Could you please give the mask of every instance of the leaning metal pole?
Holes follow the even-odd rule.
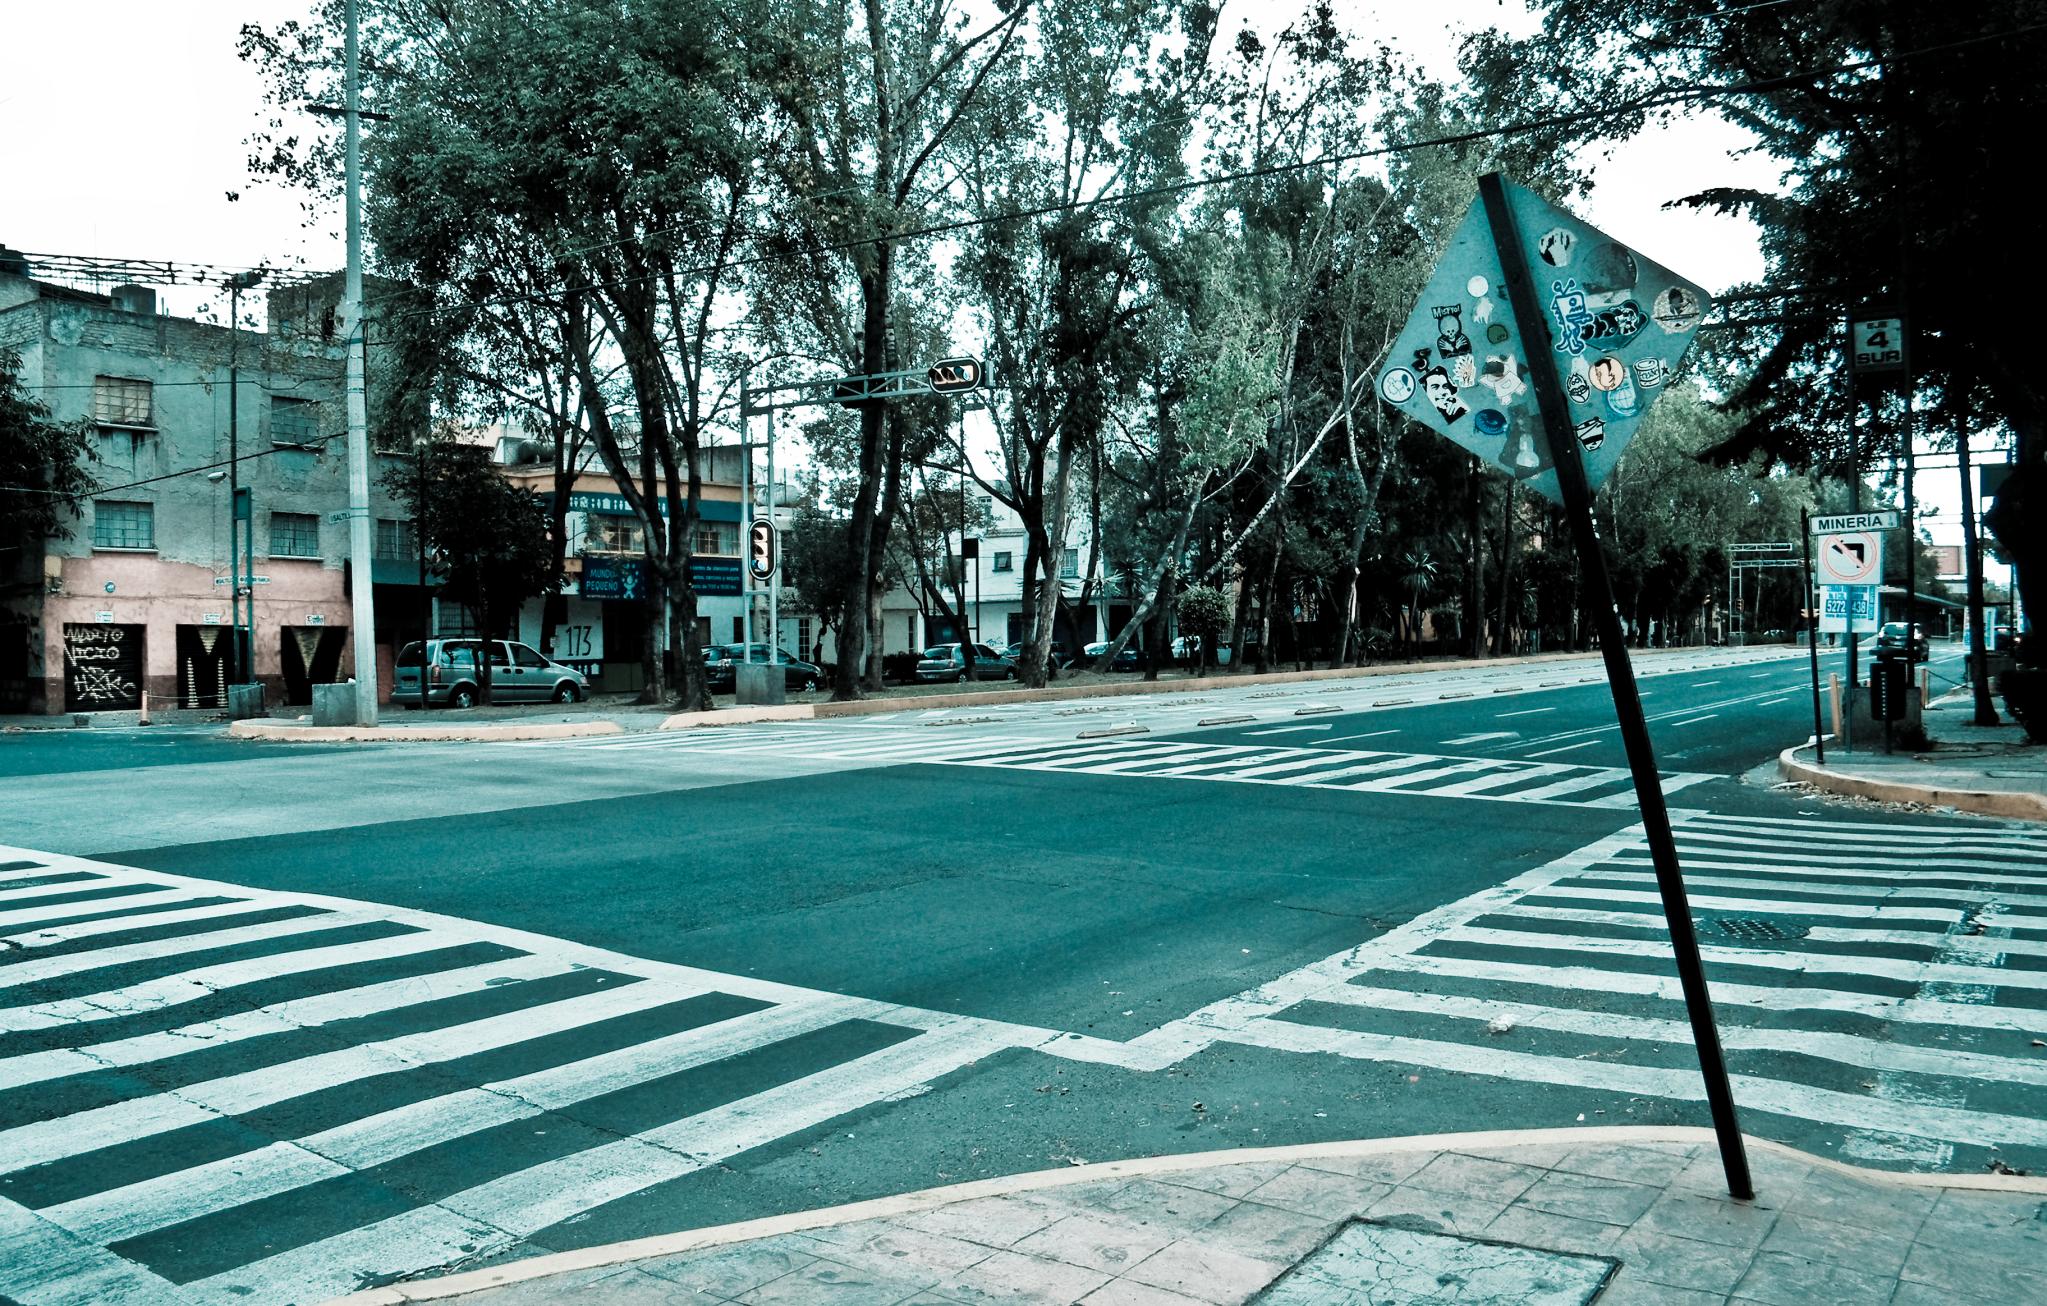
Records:
[[[1730,1193],[1739,1200],[1753,1199],[1754,1191],[1658,770],[1630,660],[1625,645],[1590,490],[1567,405],[1553,366],[1538,362],[1529,369],[1559,483],[1592,599],[1593,615],[1650,852]],[[1510,209],[1500,173],[1480,177],[1479,188],[1515,318],[1532,341],[1544,316],[1536,298],[1517,224]]]

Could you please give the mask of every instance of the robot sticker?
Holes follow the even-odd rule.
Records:
[[[1471,353],[1472,345],[1462,326],[1463,306],[1454,304],[1431,307],[1437,327],[1436,347],[1439,354],[1446,359]]]
[[[1557,324],[1556,351],[1568,353],[1575,358],[1584,352],[1586,332],[1593,320],[1586,296],[1580,289],[1574,277],[1551,282],[1551,309]]]
[[[1466,415],[1468,407],[1459,397],[1458,390],[1446,369],[1440,365],[1427,369],[1422,375],[1422,383],[1430,402],[1446,423],[1454,423]]]

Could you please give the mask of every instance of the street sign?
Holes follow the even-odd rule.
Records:
[[[1905,321],[1895,316],[1870,316],[1850,321],[1851,366],[1860,375],[1904,372],[1907,368]]]
[[[1529,269],[1541,322],[1519,323],[1504,286],[1504,268],[1481,201],[1474,204],[1454,231],[1433,275],[1377,378],[1383,400],[1556,502],[1563,502],[1550,450],[1554,439],[1577,439],[1589,485],[1596,488],[1610,472],[1649,407],[1672,379],[1710,301],[1703,291],[1517,185],[1502,185],[1524,248],[1518,261]],[[1569,432],[1546,430],[1533,382],[1536,367],[1551,372],[1567,399],[1562,411]]]
[[[202,614],[202,623],[208,625],[217,625],[222,623],[222,614],[217,612],[210,612]]]
[[[943,394],[974,390],[981,386],[984,376],[980,360],[963,357],[943,360],[931,365],[927,371],[927,380],[932,392]]]
[[[1874,512],[1815,517],[1810,519],[1811,534],[1828,535],[1891,529],[1897,528],[1901,522],[1901,514],[1894,509]]]
[[[1880,581],[1882,570],[1882,538],[1871,530],[1841,534],[1823,535],[1818,542],[1816,565],[1818,583],[1824,586],[1876,586]]]
[[[248,578],[250,584],[266,585],[271,583],[271,577],[264,575],[256,575]]]
[[[749,545],[747,561],[748,574],[756,581],[767,581],[774,575],[777,564],[777,544],[775,526],[767,518],[753,520],[749,528]]]
[[[1819,629],[1821,633],[1856,634],[1869,634],[1878,632],[1878,587],[1874,585],[1823,585],[1820,590],[1821,598]]]

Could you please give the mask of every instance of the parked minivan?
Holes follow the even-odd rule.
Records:
[[[522,642],[490,641],[493,702],[498,704],[550,701],[566,703],[579,701],[589,693],[587,677],[572,668],[553,662]],[[480,695],[478,657],[483,641],[471,638],[427,640],[428,700],[434,704],[463,708],[476,706]],[[406,644],[397,657],[392,703],[417,707],[420,703],[421,644],[417,641]]]

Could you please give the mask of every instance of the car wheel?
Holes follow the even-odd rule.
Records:
[[[816,692],[820,687],[820,683],[818,679],[814,677],[806,677],[802,682],[800,687],[802,692]]]
[[[579,701],[581,696],[574,684],[569,682],[564,682],[554,691],[553,700],[558,703],[573,703]]]
[[[1004,679],[1013,682],[1018,679],[1018,673],[1014,668],[1010,668],[1005,671]]]
[[[476,705],[477,697],[475,689],[466,685],[457,687],[450,692],[449,705],[456,708],[471,708]]]
[[[953,677],[952,683],[957,684],[964,684],[966,680],[966,674],[963,669]]]

